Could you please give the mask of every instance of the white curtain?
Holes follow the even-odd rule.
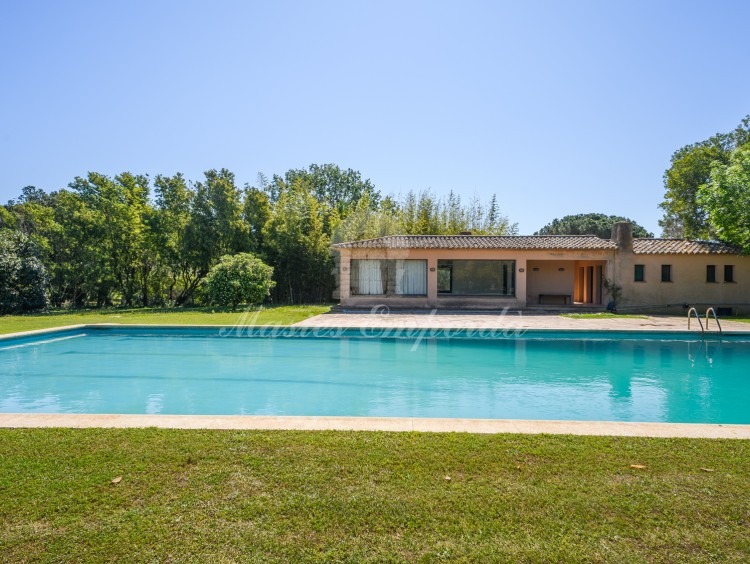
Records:
[[[381,274],[381,260],[358,260],[358,289],[357,293],[361,295],[380,295],[384,294],[383,282]]]
[[[427,295],[427,262],[423,260],[396,260],[396,294],[403,295]]]

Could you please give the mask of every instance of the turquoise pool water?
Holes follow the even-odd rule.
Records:
[[[721,423],[750,423],[750,335],[705,339],[680,334],[574,333],[529,332],[522,335],[480,335],[463,332],[417,332],[383,335],[376,331],[344,330],[315,337],[305,330],[287,329],[272,335],[263,330],[238,333],[202,328],[84,328],[0,342],[0,413],[242,414],[544,419]]]

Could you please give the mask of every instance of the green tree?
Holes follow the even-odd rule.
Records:
[[[263,235],[268,262],[273,265],[277,284],[274,294],[276,301],[293,303],[322,302],[329,299],[333,286],[333,262],[330,253],[330,237],[324,230],[324,218],[326,212],[316,198],[310,186],[301,180],[297,180],[281,193],[263,230]]]
[[[60,227],[49,238],[51,250],[49,266],[50,275],[51,299],[53,305],[58,306],[69,303],[77,307],[83,306],[91,299],[100,298],[100,305],[104,301],[111,286],[107,260],[102,243],[102,234],[101,221],[97,213],[89,207],[77,192],[61,190],[54,194],[53,207],[55,223]]]
[[[268,189],[273,201],[278,200],[282,192],[288,187],[298,182],[302,182],[309,186],[312,193],[321,205],[328,207],[335,211],[337,215],[343,218],[347,216],[361,198],[367,196],[372,205],[378,205],[380,194],[369,179],[362,179],[360,172],[350,169],[343,170],[339,166],[332,164],[321,165],[313,164],[306,169],[292,169],[286,172],[283,178],[275,175],[269,184]]]
[[[598,213],[588,213],[584,214],[569,215],[552,221],[534,234],[537,235],[593,235],[605,239],[610,239],[613,225],[617,222],[624,221],[631,223],[634,237],[643,238],[649,238],[655,236],[632,220],[621,216],[609,215]]]
[[[152,276],[157,267],[158,260],[152,226],[155,214],[150,198],[150,188],[148,178],[142,175],[136,175],[126,172],[115,177],[115,181],[121,186],[121,190],[125,197],[125,224],[127,231],[127,242],[122,248],[124,259],[121,267],[117,274],[126,305],[149,306]]]
[[[12,224],[33,240],[38,250],[38,257],[45,264],[49,278],[50,302],[57,307],[67,302],[83,306],[88,296],[96,294],[107,267],[105,258],[102,252],[101,235],[95,226],[94,214],[78,193],[63,190],[49,194],[32,186],[26,186],[19,198],[9,203],[6,208],[13,217]]]
[[[182,255],[181,275],[185,283],[176,300],[177,305],[183,305],[193,297],[195,291],[212,266],[224,255],[231,255],[251,250],[248,225],[242,219],[243,206],[241,190],[236,186],[234,174],[226,169],[217,170],[212,169],[204,173],[204,181],[195,183],[194,193],[190,198],[190,207],[189,220],[185,226],[184,235],[180,244]]]
[[[149,256],[146,252],[147,218],[150,214],[149,183],[146,176],[124,172],[113,179],[92,171],[86,178],[77,177],[69,187],[78,193],[87,207],[93,212],[90,219],[93,228],[90,234],[100,244],[106,267],[97,290],[97,304],[102,305],[110,303],[113,291],[118,291],[125,305],[135,305],[142,288],[148,284],[148,277],[152,269]]]
[[[12,227],[24,233],[33,240],[38,249],[40,260],[46,263],[49,261],[51,251],[49,239],[58,227],[55,222],[52,206],[54,195],[50,195],[34,186],[27,186],[22,189],[22,195],[16,200],[11,200],[7,206],[7,210],[14,218],[8,222],[8,227]]]
[[[437,199],[432,192],[427,190],[417,193],[413,191],[408,192],[401,204],[399,217],[403,228],[403,233],[412,235],[419,234],[440,234],[443,230],[441,223],[441,210]]]
[[[5,229],[0,229],[0,314],[33,312],[46,309],[48,305],[47,290],[47,274],[44,266],[38,257],[38,249],[31,239],[22,232]]]
[[[271,215],[271,203],[268,193],[259,188],[251,187],[246,187],[244,195],[242,217],[249,232],[250,248],[255,253],[261,252],[263,248],[263,228],[268,221]]]
[[[190,247],[199,251],[196,257],[204,274],[224,255],[237,253],[248,250],[248,229],[242,218],[242,193],[236,185],[234,174],[226,169],[217,170],[213,169],[204,173],[205,181],[195,183],[195,195],[192,201],[191,220],[187,232]]]
[[[664,212],[664,216],[659,222],[665,236],[683,238],[712,239],[715,235],[708,218],[707,212],[698,201],[698,192],[710,179],[713,163],[726,165],[729,161],[730,155],[734,149],[750,142],[750,115],[747,115],[736,129],[729,133],[719,133],[706,140],[683,147],[672,154],[670,167],[664,174],[665,195],[660,207]]]
[[[509,235],[517,233],[517,226],[500,213],[495,195],[491,200],[489,206],[485,206],[478,197],[473,197],[467,205],[463,203],[460,196],[451,191],[446,198],[440,199],[429,191],[417,193],[411,190],[399,201],[389,196],[382,199],[376,207],[365,196],[360,200],[355,208],[341,223],[334,234],[334,242],[371,238],[397,234],[420,235],[428,234],[437,235],[457,234],[468,231],[474,234],[491,235]]]
[[[508,220],[500,214],[499,207],[497,203],[497,198],[496,194],[493,194],[486,214],[485,223],[485,229],[490,232],[493,232],[498,229],[508,225]]]
[[[16,227],[16,223],[14,215],[9,211],[8,206],[0,206],[0,228],[13,229]]]
[[[510,235],[517,232],[517,224],[511,224],[507,217],[503,216],[498,209],[496,197],[492,198],[489,206],[485,206],[479,197],[473,196],[467,205],[463,203],[460,196],[451,191],[446,198],[439,199],[428,190],[417,194],[411,191],[401,201],[396,212],[400,220],[402,233],[417,235],[427,234],[440,235],[453,235],[468,232],[478,235]]]
[[[354,240],[368,239],[403,233],[398,215],[398,204],[390,198],[384,198],[380,206],[374,209],[368,195],[364,195],[358,202],[354,208],[344,220],[337,226],[332,239],[335,243]]]
[[[22,189],[21,195],[19,197],[16,201],[10,200],[9,205],[28,203],[35,203],[43,205],[49,205],[51,201],[51,195],[43,190],[31,185],[28,185]]]
[[[212,267],[205,279],[207,293],[212,303],[225,307],[230,306],[233,310],[240,304],[260,304],[268,297],[275,283],[272,279],[274,269],[250,253],[241,253],[234,255],[226,255],[220,258],[219,262]]]
[[[192,220],[192,209],[195,193],[180,172],[171,177],[159,175],[154,179],[155,211],[151,225],[152,235],[161,263],[161,267],[166,279],[164,300],[181,305],[192,295],[200,281],[203,262],[199,254],[188,242],[188,228]]]
[[[700,187],[698,194],[698,202],[707,213],[709,222],[716,233],[721,240],[741,248],[744,253],[750,253],[750,144],[745,144],[732,152],[728,164],[724,165],[717,161],[712,168],[709,182]]]
[[[440,230],[445,233],[459,233],[468,229],[466,227],[468,223],[466,211],[461,203],[460,195],[455,194],[452,190],[441,208],[441,225]]]

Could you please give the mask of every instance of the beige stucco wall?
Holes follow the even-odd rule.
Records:
[[[560,273],[566,282],[565,293],[573,293],[574,266],[578,260],[589,265],[594,260],[605,266],[605,276],[614,259],[614,251],[530,251],[478,249],[340,249],[339,303],[345,307],[375,307],[379,305],[408,308],[454,308],[481,309],[524,308],[528,304],[536,304],[539,293],[561,293],[554,282],[545,279],[541,274],[551,273],[556,281],[561,280]],[[352,259],[418,259],[427,260],[427,272],[428,293],[426,297],[397,296],[350,296],[350,268]],[[516,280],[515,297],[483,296],[459,296],[439,295],[437,291],[437,260],[516,260]],[[536,273],[529,273],[529,260],[538,266],[541,270]],[[528,281],[534,285],[529,289]],[[565,268],[561,274],[559,268]]]
[[[624,308],[637,308],[674,313],[679,312],[684,304],[698,307],[702,315],[708,306],[732,307],[736,312],[745,313],[750,312],[750,257],[735,255],[651,255],[627,253],[618,253],[615,268],[615,278],[623,290],[621,304]],[[634,264],[642,264],[645,268],[645,282],[634,282]],[[661,282],[661,267],[664,263],[672,266],[672,282]],[[724,265],[734,265],[734,283],[723,282]],[[715,265],[717,282],[713,283],[706,282],[706,265]]]
[[[572,296],[574,292],[575,268],[575,261],[556,260],[531,260],[527,261],[528,272],[526,298],[527,304],[533,304],[538,303],[540,294],[564,294]]]

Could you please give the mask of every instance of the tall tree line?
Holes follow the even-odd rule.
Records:
[[[747,214],[743,214],[750,189],[747,180],[742,181],[742,171],[750,143],[750,115],[747,115],[734,130],[727,133],[718,133],[705,140],[682,147],[672,155],[670,165],[664,174],[664,199],[660,206],[665,213],[659,223],[663,230],[663,235],[669,237],[703,239],[719,239],[736,244],[742,243],[736,236],[737,231],[750,231]],[[735,190],[728,192],[725,188],[730,179],[734,179]],[[727,224],[728,217],[735,217]],[[735,201],[729,196],[729,192],[733,194]],[[750,246],[743,247],[750,252]]]
[[[586,213],[584,214],[568,215],[554,220],[537,231],[534,235],[594,235],[604,239],[610,239],[613,225],[617,222],[624,221],[631,223],[633,236],[639,238],[652,238],[654,233],[651,233],[631,219],[621,216],[598,213]]]
[[[330,164],[290,170],[270,179],[260,174],[256,185],[238,186],[234,174],[225,169],[207,171],[201,180],[190,182],[182,175],[148,177],[127,172],[111,177],[93,172],[75,179],[64,189],[49,193],[31,186],[23,189],[20,197],[0,207],[0,229],[20,232],[32,241],[47,272],[49,300],[53,306],[103,306],[117,304],[132,306],[184,305],[203,301],[202,281],[222,256],[251,252],[273,267],[276,284],[271,297],[275,303],[305,303],[329,301],[334,283],[330,246],[333,242],[399,233],[412,234],[452,234],[467,231],[492,234],[512,234],[516,228],[500,212],[495,196],[486,206],[476,197],[465,203],[455,193],[441,199],[429,192],[410,192],[402,197],[384,196],[358,172]]]

